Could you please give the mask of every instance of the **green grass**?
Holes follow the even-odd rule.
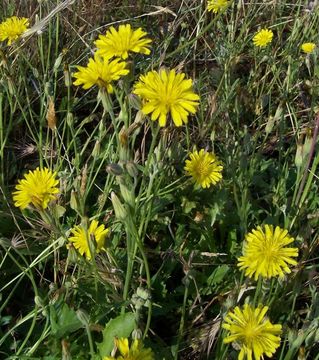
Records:
[[[12,15],[29,17],[32,25],[49,15],[40,33],[35,32],[9,47],[3,41],[0,46],[0,275],[0,357],[4,359],[101,359],[113,349],[113,336],[141,336],[159,360],[182,359],[238,359],[238,347],[222,343],[227,333],[220,327],[227,311],[246,302],[268,305],[270,322],[284,326],[280,344],[273,359],[318,359],[319,316],[318,311],[318,204],[318,112],[319,78],[318,49],[307,57],[299,48],[304,41],[319,44],[319,7],[308,5],[303,1],[233,1],[225,13],[207,13],[205,1],[126,2],[122,1],[77,1],[62,10],[51,13],[62,2],[1,0],[0,6],[1,21]],[[71,77],[78,64],[85,65],[94,48],[93,41],[113,23],[118,24],[123,21],[144,29],[153,40],[151,56],[135,56],[130,65],[131,74],[117,86],[107,105],[96,88],[86,91],[72,85]],[[194,89],[200,96],[200,106],[187,125],[177,128],[171,123],[163,129],[137,111],[136,99],[131,94],[133,84],[142,73],[163,67],[180,69],[194,80]],[[299,250],[298,265],[282,280],[251,281],[237,268],[237,259],[242,253],[242,245],[247,233],[261,224],[273,224],[289,230]],[[60,195],[44,214],[27,209],[22,212],[13,205],[12,193],[17,182],[28,171],[39,166],[54,169],[60,181]],[[67,246],[70,228],[94,218],[112,230],[106,242],[106,250],[88,262]],[[197,189],[185,174],[184,163],[193,148],[213,150],[223,162],[223,181],[208,189]],[[273,42],[264,49],[255,49],[251,40],[257,29],[266,27],[273,29]],[[54,103],[57,129],[51,130],[46,122],[49,101]],[[114,194],[123,208],[114,206]]]

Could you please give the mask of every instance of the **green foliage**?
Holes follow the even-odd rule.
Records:
[[[115,337],[142,338],[145,348],[152,348],[158,360],[237,359],[239,344],[223,344],[227,331],[220,328],[226,312],[247,302],[268,305],[270,322],[283,325],[281,346],[273,357],[278,360],[319,359],[318,268],[319,205],[318,180],[319,8],[317,2],[293,1],[252,2],[232,1],[225,12],[214,14],[206,10],[207,2],[181,1],[129,1],[78,0],[70,2],[33,0],[28,2],[1,0],[0,22],[12,15],[29,17],[32,28],[31,34],[11,45],[0,43],[0,273],[0,358],[34,360],[102,359],[111,355]],[[72,85],[72,77],[77,65],[85,66],[94,49],[93,42],[113,24],[116,28],[122,22],[143,28],[153,40],[151,56],[134,54],[127,63],[131,73],[114,84],[114,93],[109,96],[95,87],[87,91]],[[194,91],[200,95],[199,109],[186,125],[176,128],[169,118],[167,127],[162,128],[141,113],[141,100],[131,92],[140,75],[162,67],[175,68],[193,80]],[[298,265],[283,279],[265,279],[257,282],[244,276],[237,265],[247,233],[261,224],[272,224],[288,230],[299,250]],[[29,208],[21,211],[13,206],[12,191],[24,174],[38,167],[49,167],[58,173],[60,192],[58,198],[43,212]],[[205,189],[199,187],[185,174],[185,160],[194,149],[205,149],[216,153],[223,163],[223,180],[215,186]],[[103,250],[88,262],[68,241],[71,228],[94,219],[111,230]],[[254,48],[252,38],[259,28],[271,28],[274,33],[273,42],[264,49]],[[306,55],[300,49],[300,44],[310,41],[317,45],[315,53]],[[54,107],[53,128],[47,123],[50,105]],[[97,249],[94,236],[89,237],[90,250]]]
[[[114,338],[129,338],[135,326],[135,317],[133,313],[125,313],[115,318],[110,320],[106,325],[102,333],[103,337],[102,342],[98,344],[98,350],[101,357],[108,356],[111,352],[114,346]]]

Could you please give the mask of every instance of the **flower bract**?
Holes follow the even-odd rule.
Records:
[[[283,327],[279,324],[273,325],[265,316],[268,310],[267,306],[259,306],[256,308],[245,303],[242,310],[238,305],[233,311],[228,312],[224,320],[222,327],[229,331],[228,337],[224,338],[224,343],[229,343],[236,342],[239,346],[241,350],[238,356],[238,360],[242,360],[246,358],[249,360],[257,360],[264,359],[263,355],[270,357],[276,352],[276,350],[280,345],[280,335]]]
[[[273,37],[273,33],[272,30],[267,29],[263,29],[259,31],[258,31],[253,38],[253,42],[256,47],[265,47],[270,43],[271,43]]]
[[[105,35],[100,35],[98,40],[95,41],[95,45],[98,47],[96,53],[106,58],[119,57],[123,59],[127,59],[130,52],[146,54],[147,55],[151,53],[149,48],[152,41],[151,39],[144,37],[148,34],[140,28],[133,30],[130,24],[120,25],[117,31],[113,26],[107,31]]]
[[[213,11],[211,12],[216,13],[224,11],[229,5],[229,1],[227,0],[208,0],[207,9],[209,11]]]
[[[105,239],[110,230],[103,225],[99,225],[98,221],[92,220],[88,227],[81,225],[75,226],[71,231],[72,236],[70,236],[68,240],[72,242],[73,246],[77,249],[81,256],[85,256],[89,261],[92,257],[91,250],[93,245],[95,248],[95,252],[98,253],[102,250],[104,250]]]
[[[132,343],[130,347],[129,346],[129,342],[127,338],[121,338],[119,339],[115,339],[115,344],[121,355],[117,357],[106,356],[103,360],[155,360],[154,355],[151,349],[149,348],[144,348],[141,340],[135,339]]]
[[[294,239],[288,235],[288,231],[276,226],[275,230],[272,225],[265,225],[264,228],[259,226],[246,235],[245,241],[243,247],[243,256],[239,257],[238,261],[238,265],[240,269],[245,271],[245,275],[249,277],[254,277],[256,281],[260,275],[264,278],[269,278],[278,276],[283,277],[285,273],[291,273],[289,266],[296,265],[297,261],[293,257],[298,257],[298,248],[285,247],[294,241]]]
[[[150,71],[146,75],[142,75],[136,84],[133,92],[143,100],[142,112],[147,115],[151,113],[151,120],[159,120],[159,124],[161,127],[166,125],[168,115],[170,114],[175,125],[180,127],[183,123],[187,123],[189,113],[195,114],[198,104],[199,96],[192,91],[192,79],[185,79],[185,73],[176,73],[175,70],[167,70],[163,69],[158,72],[154,71]]]
[[[188,175],[192,176],[195,182],[203,188],[209,188],[212,184],[214,185],[222,179],[222,173],[223,168],[222,164],[218,159],[214,153],[206,152],[203,148],[199,152],[195,151],[190,154],[190,160],[186,160],[184,169],[187,171]]]
[[[302,51],[307,54],[309,54],[313,52],[316,47],[317,46],[313,43],[309,42],[310,43],[303,43],[301,46]]]
[[[95,85],[99,86],[101,88],[105,88],[108,93],[112,93],[113,89],[112,82],[118,80],[123,76],[127,75],[130,71],[126,67],[126,63],[121,61],[117,59],[110,61],[95,54],[94,59],[90,58],[87,67],[77,66],[78,71],[72,75],[77,79],[74,81],[74,85],[83,85],[83,89],[88,89]]]
[[[11,43],[15,41],[27,30],[29,25],[29,21],[28,19],[23,17],[21,18],[14,16],[13,16],[0,23],[0,41],[3,41],[8,40],[7,44],[11,46]]]
[[[18,185],[16,185],[16,190],[13,194],[14,205],[22,210],[26,208],[30,205],[32,205],[39,210],[43,210],[47,208],[50,201],[55,199],[59,191],[58,187],[59,181],[55,177],[57,175],[47,168],[41,169],[37,168],[37,169],[26,174],[22,180],[19,180]]]

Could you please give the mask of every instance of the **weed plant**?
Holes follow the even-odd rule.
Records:
[[[319,6],[316,1],[181,0],[177,1],[32,0],[28,1],[0,0],[0,23],[14,16],[29,19],[28,29],[10,43],[2,38],[0,52],[0,358],[26,360],[88,359],[109,360],[263,359],[268,356],[281,360],[319,359],[319,299],[318,286],[319,198],[318,194],[319,64]],[[84,89],[76,78],[96,52],[96,40],[113,26],[116,31],[127,23],[134,30],[141,28],[153,42],[121,59],[126,73],[109,83],[99,77],[91,87]],[[185,75],[183,91],[166,90],[173,84],[163,78]],[[28,174],[37,174],[31,186],[18,190]],[[100,59],[99,68],[115,59]],[[150,96],[161,100],[151,106]],[[151,81],[147,74],[160,78]]]

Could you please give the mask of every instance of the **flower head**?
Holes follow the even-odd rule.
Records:
[[[267,29],[263,29],[259,31],[258,31],[253,38],[253,42],[256,47],[265,47],[270,43],[271,43],[273,37],[273,33],[272,30]]]
[[[96,53],[106,58],[119,57],[123,59],[127,59],[130,52],[146,54],[147,55],[151,53],[149,48],[152,41],[151,39],[144,37],[148,34],[140,28],[136,30],[132,29],[130,23],[125,25],[120,25],[118,31],[113,26],[107,31],[105,35],[100,35],[98,40],[95,41],[95,44],[98,48]]]
[[[208,11],[213,11],[211,12],[216,13],[224,11],[229,5],[229,1],[227,0],[208,0],[208,4],[207,7]]]
[[[145,75],[141,75],[139,80],[135,85],[133,93],[137,94],[144,102],[142,109],[143,114],[152,114],[150,119],[154,121],[159,119],[159,125],[165,127],[166,123],[169,112],[176,126],[180,126],[184,123],[187,123],[189,113],[195,114],[198,104],[199,96],[192,91],[192,79],[185,80],[185,73],[176,73],[175,70],[167,70],[163,69],[158,72],[154,71],[150,71]]]
[[[246,356],[248,360],[253,360],[253,354],[255,360],[264,359],[263,354],[271,358],[276,351],[276,350],[280,345],[280,336],[282,327],[279,323],[274,325],[264,316],[268,310],[268,307],[259,306],[255,308],[247,304],[245,304],[242,311],[238,306],[232,311],[227,313],[222,326],[224,329],[228,330],[230,334],[224,339],[224,343],[236,342],[241,348],[238,358],[239,360],[243,360]]]
[[[14,205],[22,210],[29,206],[31,204],[40,211],[47,208],[50,201],[55,199],[59,191],[58,187],[59,181],[55,177],[57,175],[47,168],[41,169],[37,168],[37,169],[26,174],[22,180],[19,180],[18,185],[16,185],[16,190],[13,194]]]
[[[104,245],[105,239],[110,230],[103,225],[99,225],[97,220],[92,220],[87,229],[83,225],[75,226],[71,231],[73,236],[69,237],[69,241],[73,243],[73,246],[77,249],[81,256],[85,255],[88,260],[92,258],[90,247],[90,241],[93,246],[93,241],[94,239],[96,248],[95,250],[97,254],[102,250],[104,250]]]
[[[313,52],[316,47],[317,46],[313,43],[303,43],[301,46],[302,51],[307,54],[309,54]]]
[[[108,93],[113,93],[112,81],[120,80],[120,77],[128,74],[129,70],[125,68],[127,63],[119,61],[121,59],[115,59],[110,61],[95,54],[94,59],[90,57],[87,67],[77,66],[78,71],[72,75],[76,78],[74,85],[83,85],[83,89],[88,89],[97,84],[101,88],[105,88]]]
[[[243,256],[239,257],[238,261],[238,265],[241,270],[245,270],[245,275],[250,277],[254,276],[256,281],[260,275],[265,278],[269,278],[278,276],[283,277],[285,273],[290,273],[289,265],[296,265],[297,261],[291,258],[298,256],[298,249],[286,247],[286,246],[294,241],[294,239],[288,235],[288,231],[277,226],[274,231],[273,225],[265,225],[264,229],[259,226],[250,233],[247,234],[243,247]]]
[[[0,23],[0,41],[3,41],[8,40],[8,45],[9,45],[20,37],[20,35],[24,33],[28,28],[29,24],[29,20],[26,18],[21,18],[14,16],[13,16]]]
[[[188,172],[188,175],[192,176],[196,183],[203,188],[208,188],[212,184],[214,185],[222,179],[222,174],[223,166],[214,153],[205,152],[202,148],[199,152],[195,151],[190,154],[190,160],[186,160],[184,169]]]
[[[141,340],[136,339],[132,342],[131,347],[129,347],[129,343],[127,338],[122,338],[118,339],[115,339],[115,344],[121,355],[122,356],[116,357],[118,358],[106,356],[103,360],[154,360],[154,355],[151,349],[149,348],[143,348],[143,344],[142,344]]]

